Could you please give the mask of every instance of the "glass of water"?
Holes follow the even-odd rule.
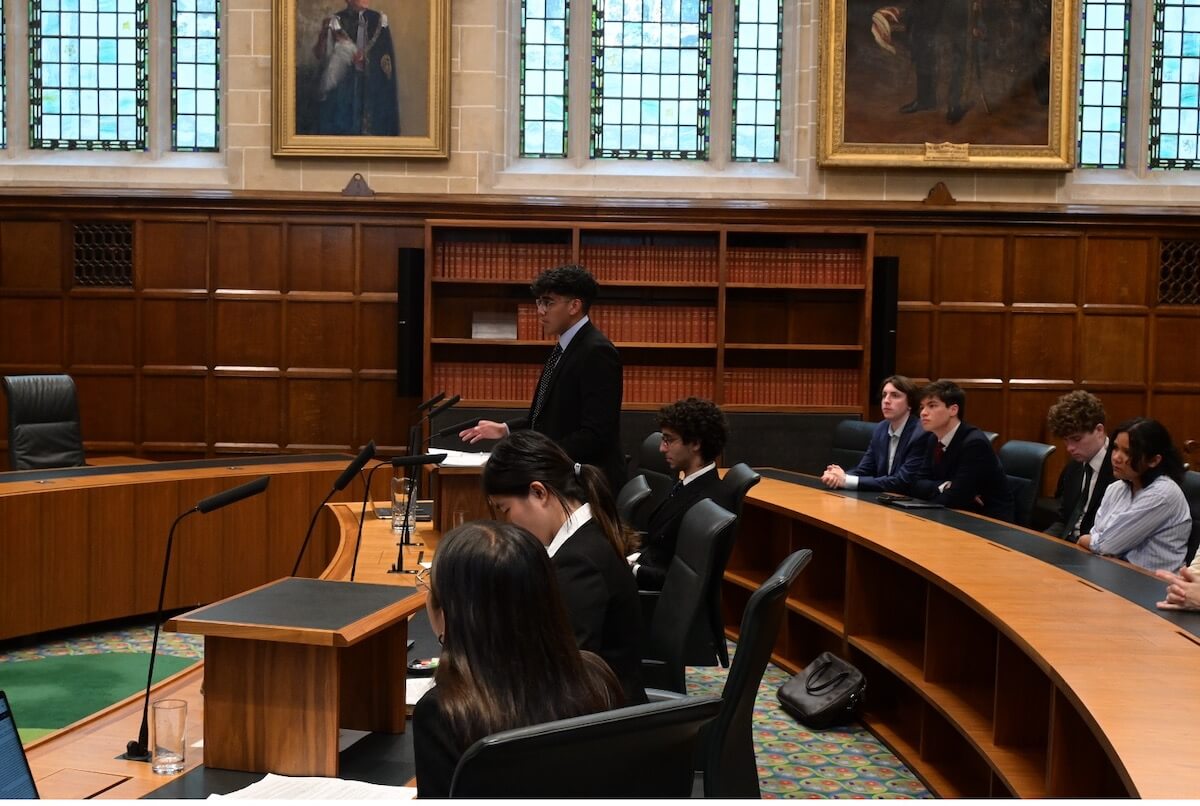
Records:
[[[185,764],[187,703],[180,699],[162,699],[152,703],[153,724],[153,736],[152,771],[156,774],[168,775],[182,772]]]

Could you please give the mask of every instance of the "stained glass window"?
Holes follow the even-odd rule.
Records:
[[[148,58],[147,53],[147,0],[30,0],[29,38],[30,54],[30,147],[37,149],[76,149],[141,150],[147,147]]]
[[[1149,164],[1150,168],[1191,169],[1197,166],[1197,147],[1200,136],[1200,6],[1192,0],[1156,0],[1151,65],[1150,153]]]
[[[779,157],[780,114],[781,104],[782,0],[738,0],[734,8],[732,159],[736,161],[777,161]]]
[[[219,115],[219,0],[175,0],[172,4],[172,148],[177,151],[218,151]]]
[[[1129,0],[1084,0],[1080,61],[1078,162],[1081,167],[1102,168],[1124,168],[1128,101],[1129,31]]]
[[[707,159],[709,150],[709,133],[711,52],[711,0],[593,0],[592,63],[591,157],[608,158]]]
[[[520,151],[522,157],[566,157],[567,147],[568,96],[567,92],[568,70],[569,0],[527,0],[522,5],[522,20],[520,54]]]

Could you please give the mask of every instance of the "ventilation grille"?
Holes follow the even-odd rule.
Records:
[[[1159,279],[1159,304],[1168,305],[1200,305],[1200,240],[1162,239],[1161,244]]]
[[[78,223],[74,225],[74,280],[76,285],[96,287],[133,287],[133,222],[112,222]]]

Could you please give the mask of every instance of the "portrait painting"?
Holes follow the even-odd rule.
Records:
[[[824,166],[1009,168],[1067,170],[1074,164],[1075,77],[1077,4],[1072,0],[822,0],[819,121],[820,135],[819,162]]]
[[[275,0],[274,76],[274,153],[279,156],[447,157],[448,153],[449,69],[449,0]]]

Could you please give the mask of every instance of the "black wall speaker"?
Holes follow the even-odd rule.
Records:
[[[883,379],[895,374],[897,325],[899,257],[890,256],[874,257],[870,363],[871,397],[874,406],[877,401]]]
[[[398,294],[397,313],[397,351],[396,374],[397,397],[420,397],[422,393],[423,359],[422,340],[423,336],[424,286],[425,257],[424,250],[419,248],[399,248],[397,287]]]

